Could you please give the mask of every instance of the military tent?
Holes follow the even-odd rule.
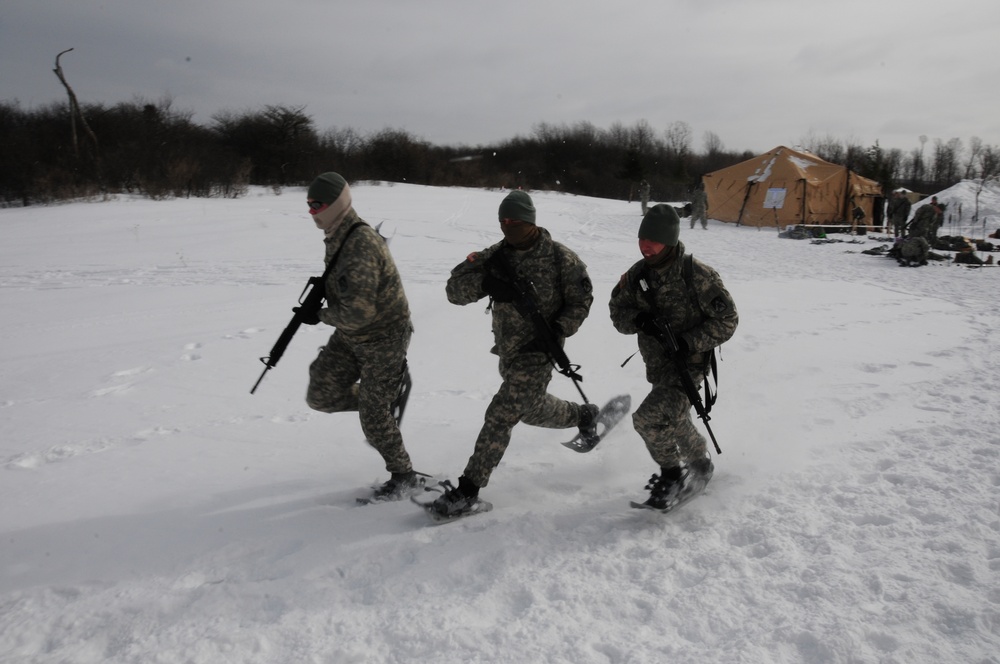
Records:
[[[870,228],[883,226],[883,200],[879,183],[851,172],[848,168],[825,161],[809,153],[780,146],[766,153],[735,165],[704,175],[703,182],[707,200],[707,217],[717,220],[752,226],[851,226],[855,207],[864,213],[864,225]]]

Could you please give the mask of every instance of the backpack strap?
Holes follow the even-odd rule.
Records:
[[[358,221],[349,228],[342,241],[340,246],[328,262],[322,275],[320,283],[323,285],[324,293],[326,293],[326,283],[336,264],[340,254],[346,244],[346,243],[352,232],[360,226],[367,225],[364,221]],[[329,299],[328,294],[327,295],[327,299]]]

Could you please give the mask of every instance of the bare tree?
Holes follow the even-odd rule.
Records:
[[[670,124],[665,131],[665,136],[667,149],[670,156],[676,159],[683,159],[689,155],[691,151],[692,137],[692,129],[690,125],[683,121],[675,121]]]
[[[706,155],[713,158],[724,150],[724,144],[720,137],[714,131],[705,131],[703,135],[703,142]]]
[[[60,59],[63,54],[73,51],[75,49],[71,48],[61,52],[56,56],[54,72],[57,76],[67,91],[69,99],[72,142],[74,153],[78,158],[79,150],[76,126],[76,119],[78,119],[92,143],[95,151],[95,159],[99,159],[99,144],[96,136],[90,127],[81,111],[77,98],[73,90],[66,80],[60,63]]]
[[[983,147],[982,141],[978,136],[974,136],[969,139],[969,149],[964,176],[965,179],[972,179],[975,174],[975,166]]]

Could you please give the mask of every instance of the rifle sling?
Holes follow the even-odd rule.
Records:
[[[360,226],[367,225],[364,221],[358,221],[349,228],[340,245],[327,264],[321,277],[321,281],[325,294],[326,290],[326,283],[336,264],[340,254],[344,248],[348,239],[355,229]]]

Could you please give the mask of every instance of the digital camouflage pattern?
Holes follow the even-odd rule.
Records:
[[[319,316],[322,322],[336,327],[356,341],[379,338],[403,327],[411,327],[409,306],[398,271],[385,241],[376,230],[367,225],[352,208],[341,223],[325,240],[326,247],[325,260],[327,264],[340,248],[344,245],[335,267],[326,281],[327,307],[321,310]],[[364,224],[351,232],[351,227],[358,223]]]
[[[479,487],[485,487],[509,444],[513,427],[519,422],[546,428],[569,428],[578,425],[581,405],[556,398],[546,392],[552,376],[552,365],[547,355],[533,349],[534,327],[511,303],[493,301],[491,307],[495,345],[493,351],[500,356],[499,370],[503,383],[487,408],[482,428],[463,475]],[[530,249],[519,251],[502,242],[470,255],[464,262],[453,269],[446,286],[447,297],[452,304],[466,305],[488,297],[482,286],[483,278],[488,270],[503,279],[502,271],[489,260],[499,251],[505,251],[515,274],[533,285],[535,302],[550,325],[555,324],[565,336],[574,335],[586,318],[593,300],[592,287],[584,262],[571,250],[553,241],[546,229],[540,229],[540,238]]]
[[[695,228],[696,222],[700,222],[703,229],[707,229],[707,195],[703,189],[700,187],[693,192],[692,201],[691,228]]]
[[[446,286],[446,292],[449,302],[459,305],[466,305],[488,297],[481,284],[488,269],[497,277],[504,278],[502,270],[489,260],[498,251],[505,251],[514,272],[534,285],[534,299],[540,311],[549,323],[558,325],[566,337],[574,335],[586,318],[593,300],[592,286],[584,262],[568,248],[552,240],[547,230],[540,228],[540,237],[532,247],[525,251],[515,250],[503,241],[470,256],[452,270]],[[496,345],[495,352],[503,358],[508,358],[520,352],[524,346],[534,339],[535,333],[532,323],[518,312],[513,303],[492,302],[492,326]]]
[[[738,324],[738,314],[733,300],[716,271],[698,260],[693,261],[693,297],[684,281],[681,271],[685,246],[680,242],[675,259],[656,269],[647,268],[645,261],[640,260],[625,273],[613,290],[609,304],[612,323],[622,334],[637,334],[640,353],[645,363],[647,380],[653,385],[652,390],[633,415],[634,428],[644,441],[654,461],[663,468],[706,457],[706,440],[695,427],[690,414],[691,404],[681,384],[677,370],[657,339],[638,330],[634,320],[640,312],[652,312],[647,296],[640,290],[640,279],[644,277],[653,295],[656,313],[667,321],[679,339],[683,339],[690,351],[688,362],[696,387],[703,381],[704,365],[710,351],[732,337]]]
[[[385,241],[376,230],[364,223],[352,208],[341,224],[326,239],[326,262],[330,261],[343,246],[335,266],[326,282],[327,306],[320,311],[319,320],[337,328],[310,367],[310,380],[306,400],[311,408],[323,412],[358,411],[363,432],[369,442],[382,456],[390,473],[402,473],[412,471],[411,461],[405,449],[400,431],[391,411],[391,404],[397,395],[405,368],[405,358],[413,330],[408,303],[399,274]]]
[[[391,405],[398,393],[405,368],[406,355],[411,335],[410,327],[382,339],[359,342],[339,330],[335,331],[309,368],[310,381],[306,401],[311,408],[326,413],[358,411],[362,430],[370,445],[377,450],[384,460],[386,470],[392,473],[405,473],[412,470],[411,460],[405,448],[400,430],[391,410]]]
[[[925,205],[918,209],[908,227],[905,238],[900,245],[900,254],[906,264],[925,264],[929,253],[931,239],[937,214],[932,205]]]
[[[911,209],[911,203],[905,195],[897,194],[890,199],[888,206],[888,214],[895,236],[902,236],[905,231],[906,222],[909,216]]]

